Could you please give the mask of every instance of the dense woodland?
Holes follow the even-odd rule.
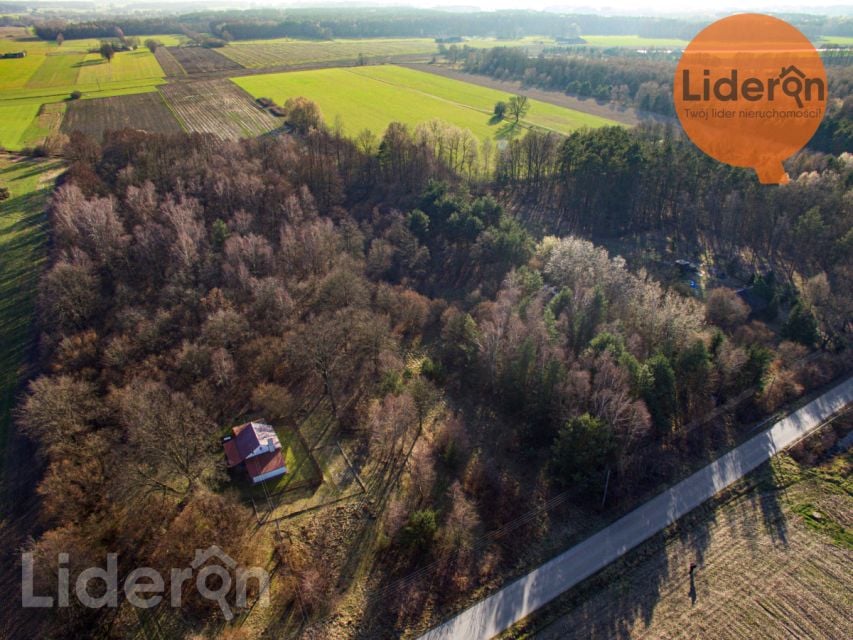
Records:
[[[102,144],[75,133],[64,152],[71,166],[51,205],[52,256],[39,293],[41,375],[31,383],[19,410],[19,425],[39,445],[42,530],[32,543],[41,576],[56,576],[56,550],[72,553],[72,572],[117,551],[121,573],[138,566],[183,566],[194,550],[215,542],[243,564],[265,563],[270,555],[247,525],[253,515],[225,475],[218,435],[248,411],[291,423],[305,398],[323,397],[360,460],[401,461],[402,477],[376,524],[387,551],[375,560],[379,574],[435,560],[441,568],[439,598],[451,602],[471,587],[513,565],[523,537],[547,535],[542,526],[524,529],[480,555],[471,552],[473,539],[523,514],[532,504],[567,489],[578,508],[596,508],[607,477],[610,504],[619,504],[672,478],[685,456],[699,455],[720,434],[702,427],[702,415],[733,401],[740,421],[750,423],[848,367],[853,274],[852,160],[806,153],[790,162],[791,184],[762,188],[752,174],[712,162],[669,130],[607,128],[560,137],[533,132],[500,151],[462,147],[460,132],[437,122],[414,131],[394,123],[378,141],[365,133],[355,143],[319,126],[315,108],[305,101],[306,125],[296,134],[230,143],[199,135],[158,136],[129,131],[110,133]],[[729,288],[710,290],[704,300],[651,276],[641,261],[610,255],[595,242],[651,232],[670,237],[678,247],[702,246],[727,269],[742,271],[767,304],[758,316]],[[297,591],[320,612],[334,586],[333,571],[309,540],[296,561],[284,544],[275,553],[295,569],[295,581],[275,606],[293,607]],[[71,606],[38,621],[52,637],[76,637],[95,628],[120,638],[139,621],[123,608],[118,615]],[[216,604],[193,597],[189,588],[183,613],[196,627],[219,616]],[[384,602],[384,613],[401,608],[393,624],[404,628],[423,601],[409,592],[401,602]],[[493,174],[471,159],[493,152]],[[415,354],[422,360],[416,372],[405,364]]]
[[[523,49],[512,47],[498,47],[490,49],[469,48],[464,46],[445,51],[445,55],[454,62],[460,62],[465,71],[489,76],[501,80],[520,81],[526,85],[559,91],[582,98],[589,98],[666,116],[675,116],[672,92],[672,82],[678,59],[678,53],[663,56],[643,55],[611,49],[604,52],[594,49],[573,48],[532,57]],[[814,150],[837,154],[852,151],[850,109],[845,104],[853,92],[853,68],[846,64],[826,64],[831,100],[827,115],[810,145]]]

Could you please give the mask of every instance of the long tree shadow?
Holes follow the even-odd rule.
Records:
[[[86,60],[75,63],[71,65],[73,68],[93,66],[101,65],[106,63],[106,60],[102,59],[98,59],[94,60]]]
[[[470,623],[479,628],[502,629],[522,607],[525,611],[538,601],[546,601],[580,577],[582,581],[559,597],[556,606],[569,621],[552,634],[544,633],[544,638],[631,638],[638,628],[650,625],[655,611],[664,596],[669,604],[692,606],[700,599],[701,583],[689,566],[706,567],[706,554],[718,525],[718,511],[732,499],[750,496],[740,502],[746,524],[737,533],[740,538],[754,538],[761,531],[783,546],[787,544],[786,523],[781,504],[782,492],[769,461],[784,441],[781,428],[749,435],[755,428],[744,413],[699,425],[700,431],[692,453],[689,459],[680,459],[686,448],[659,445],[654,452],[647,451],[645,473],[637,484],[648,488],[633,495],[654,495],[640,500],[641,506],[627,513],[623,507],[621,518],[591,536],[584,534],[581,542],[538,571],[524,575],[515,583],[506,581],[504,590],[496,593],[497,606],[486,608]],[[583,558],[600,556],[605,568],[584,581]],[[793,414],[787,422],[803,434],[812,422],[803,414]],[[668,547],[673,541],[679,545],[679,554],[671,557]]]
[[[511,140],[519,136],[525,128],[518,122],[515,121],[505,122],[505,123],[499,127],[495,133],[495,138],[502,140]]]
[[[741,446],[719,456],[711,447],[705,456],[713,460],[653,500],[664,502],[669,517],[675,524],[670,527],[668,539],[678,544],[685,566],[673,566],[667,553],[667,537],[659,533],[618,561],[561,598],[557,607],[560,612],[559,621],[542,632],[541,639],[569,638],[630,638],[643,625],[651,624],[654,612],[663,597],[670,603],[696,606],[702,592],[701,574],[708,561],[707,552],[719,527],[724,526],[751,554],[761,553],[758,536],[767,535],[775,546],[788,547],[787,519],[783,506],[787,481],[781,462],[773,458],[782,442],[781,429],[761,431],[750,437],[750,423],[740,423]],[[785,421],[799,433],[805,433],[812,421],[803,413],[791,413]],[[662,450],[657,460],[667,463]],[[727,509],[725,519],[720,517],[723,508]]]

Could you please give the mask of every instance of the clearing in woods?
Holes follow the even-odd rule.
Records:
[[[46,233],[47,221],[45,209],[55,178],[62,169],[62,163],[58,161],[20,159],[0,153],[0,185],[9,189],[11,197],[0,203],[0,343],[3,347],[0,351],[0,473],[5,465],[6,444],[14,397],[19,384],[25,375],[27,354],[32,343],[32,330],[37,282],[46,258]]]
[[[853,638],[853,622],[849,615],[853,590],[845,576],[853,558],[853,488],[850,481],[853,456],[848,450],[817,465],[794,461],[809,450],[802,445],[759,468],[716,505],[703,506],[674,526],[666,536],[657,536],[501,637],[505,639],[534,636],[537,640],[636,638],[689,638],[712,637],[722,640],[793,638]],[[698,565],[691,580],[689,568],[691,563]]]
[[[437,118],[471,131],[478,139],[497,138],[519,133],[508,121],[490,125],[492,111],[496,102],[509,99],[507,94],[488,88],[397,66],[384,65],[339,69],[326,69],[239,77],[232,80],[255,97],[269,97],[282,105],[289,97],[304,96],[318,103],[326,122],[331,126],[339,117],[348,136],[367,128],[380,136],[390,122],[402,122],[412,126]],[[581,127],[596,127],[618,124],[614,121],[531,99],[529,113],[521,122],[521,127],[537,127],[563,133],[569,133]]]
[[[77,101],[68,104],[66,115],[62,123],[62,132],[69,134],[73,131],[78,130],[100,141],[105,131],[113,131],[126,128],[142,130],[154,133],[179,133],[184,130],[166,104],[162,95],[157,91],[139,94]]]
[[[210,133],[226,139],[232,139],[261,135],[279,127],[281,122],[256,105],[250,96],[230,81],[224,79],[195,82],[180,82],[162,86],[160,90],[167,103],[187,132]]]
[[[241,69],[241,65],[211,49],[197,46],[187,46],[185,47],[169,47],[168,51],[188,74],[193,74]]]

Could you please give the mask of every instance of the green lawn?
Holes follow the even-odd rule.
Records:
[[[46,259],[46,217],[44,212],[53,181],[62,166],[58,161],[30,160],[13,160],[8,156],[0,155],[0,185],[10,189],[11,197],[0,203],[0,343],[2,347],[0,351],[0,469],[3,464],[3,457],[15,392],[23,371],[32,332],[35,294],[38,278]]]
[[[689,41],[675,38],[650,38],[633,35],[585,35],[581,37],[586,41],[588,45],[599,47],[649,48],[653,47],[662,48],[684,48]]]
[[[402,67],[384,65],[341,69],[329,69],[240,77],[231,80],[255,97],[269,97],[282,104],[290,97],[304,96],[314,100],[319,106],[327,123],[332,124],[339,117],[347,134],[352,135],[368,128],[379,136],[390,122],[397,121],[413,126],[436,118],[470,130],[479,139],[500,137],[505,132],[507,123],[489,124],[494,102],[507,99],[507,94],[495,90]],[[531,99],[531,109],[521,124],[526,127],[535,126],[567,134],[583,126],[592,127],[615,125],[613,121]]]
[[[239,482],[243,491],[257,501],[264,499],[266,495],[274,495],[292,489],[319,484],[322,480],[310,458],[309,453],[298,437],[293,427],[287,426],[276,426],[276,432],[282,445],[283,455],[288,472],[282,476],[267,481],[258,485],[253,485],[247,476],[239,476],[240,472],[236,472],[240,478]]]

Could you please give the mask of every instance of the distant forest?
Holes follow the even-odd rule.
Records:
[[[615,52],[603,56],[576,50],[562,55],[530,57],[524,49],[516,47],[497,47],[489,49],[463,48],[448,52],[450,57],[460,60],[465,71],[489,76],[501,80],[521,81],[526,85],[602,101],[611,101],[626,107],[632,107],[648,112],[669,116],[675,115],[672,91],[672,81],[676,66],[675,60],[625,55]],[[814,150],[837,154],[853,151],[853,97],[853,65],[827,65],[830,94],[837,101],[830,104],[827,114],[809,145]]]
[[[41,38],[51,40],[61,31],[66,38],[112,37],[116,26],[129,35],[148,35],[181,32],[181,25],[228,39],[254,39],[288,37],[326,39],[333,38],[402,37],[491,36],[502,38],[514,38],[526,35],[568,36],[578,33],[596,35],[635,35],[649,37],[690,39],[711,20],[676,18],[608,16],[523,11],[472,12],[467,13],[412,9],[375,10],[334,8],[330,9],[255,10],[246,11],[200,12],[168,17],[145,18],[121,17],[106,19],[96,17],[65,21],[35,22],[36,33]],[[809,36],[828,35],[853,36],[853,19],[833,17],[793,15],[783,16]]]

